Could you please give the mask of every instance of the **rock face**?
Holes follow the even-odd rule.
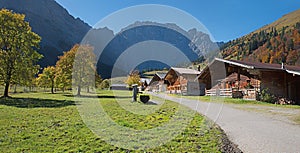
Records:
[[[120,34],[121,33],[129,29],[140,26],[151,25],[163,27],[174,30],[182,34],[190,40],[189,44],[191,49],[199,56],[203,56],[212,51],[219,51],[219,44],[216,43],[212,41],[209,35],[194,28],[187,31],[186,31],[177,25],[173,23],[168,23],[164,24],[153,22],[148,21],[142,22],[136,21],[138,22],[136,22],[121,30]],[[161,37],[163,37],[164,33],[161,33]]]
[[[42,39],[39,52],[45,56],[40,62],[41,66],[54,65],[57,60],[57,56],[62,54],[62,52],[70,49],[74,44],[79,43],[91,27],[78,18],[76,19],[72,16],[61,6],[57,2],[53,0],[0,0],[0,8],[5,8],[13,11],[17,13],[21,13],[26,15],[25,20],[29,22],[31,27],[33,31],[42,37]]]
[[[106,78],[118,76],[124,76],[134,69],[143,70],[168,68],[172,66],[181,67],[189,66],[190,62],[197,61],[201,56],[202,61],[206,59],[208,54],[212,51],[218,51],[218,45],[212,42],[208,34],[206,34],[193,29],[187,32],[179,27],[175,24],[163,24],[152,22],[137,22],[123,29],[110,40],[107,46],[103,47],[103,52],[99,55],[99,59],[97,67],[99,72],[103,78]],[[126,55],[126,52],[132,53],[127,58],[121,57]],[[118,72],[115,73],[111,71],[114,69]],[[123,62],[117,63],[119,59]],[[113,73],[113,76],[110,75]]]
[[[50,65],[55,65],[59,55],[62,55],[63,51],[67,51],[71,49],[74,44],[82,42],[91,44],[95,49],[96,56],[99,58],[97,70],[105,79],[111,77],[112,68],[119,69],[120,75],[126,75],[133,68],[129,67],[123,67],[129,60],[122,61],[119,67],[114,67],[115,62],[126,49],[130,48],[139,44],[141,44],[134,49],[143,52],[143,56],[164,57],[168,58],[161,61],[149,60],[136,66],[138,70],[161,69],[170,66],[186,66],[186,63],[178,58],[179,55],[174,55],[171,51],[177,49],[187,57],[191,61],[198,60],[200,56],[202,60],[206,59],[206,54],[213,50],[218,50],[217,45],[211,41],[208,35],[193,29],[186,31],[173,23],[163,24],[151,22],[137,22],[124,28],[116,36],[113,31],[107,28],[93,29],[81,20],[72,16],[61,6],[55,0],[0,0],[0,8],[6,8],[17,13],[21,13],[26,15],[25,20],[29,22],[33,31],[42,37],[39,52],[45,56],[39,63],[42,67]],[[140,43],[150,40],[149,44]],[[152,52],[161,50],[157,53]],[[167,43],[158,43],[158,41]]]

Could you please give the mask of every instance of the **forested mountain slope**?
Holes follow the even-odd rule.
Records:
[[[286,15],[276,21],[257,30],[247,35],[228,42],[221,46],[222,56],[227,59],[233,59],[249,61],[253,61],[267,63],[285,63],[291,65],[300,65],[300,10],[298,10]]]

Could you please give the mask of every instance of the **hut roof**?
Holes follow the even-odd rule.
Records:
[[[250,69],[261,69],[278,70],[283,70],[293,74],[300,75],[300,68],[299,66],[295,66],[280,64],[261,63],[257,62],[244,61],[232,60],[227,60],[216,58],[215,60],[230,64],[243,67]]]
[[[277,64],[263,63],[256,62],[244,61],[232,60],[228,60],[217,58],[215,58],[213,62],[210,65],[215,62],[220,62],[229,64],[245,68],[250,69],[270,70],[286,71],[288,73],[290,73],[296,75],[300,75],[300,66],[293,66],[281,64]],[[203,76],[201,75],[208,72],[205,71],[208,71],[209,67],[210,66],[205,67],[203,71],[202,70],[199,76],[199,77]]]
[[[163,80],[165,77],[167,73],[168,72],[159,72],[155,73],[155,74],[152,78],[149,83],[149,85],[154,85],[158,84],[158,81]]]
[[[172,69],[177,73],[181,75],[185,74],[196,75],[200,74],[200,72],[196,70],[184,68],[177,68],[173,67],[170,69]]]

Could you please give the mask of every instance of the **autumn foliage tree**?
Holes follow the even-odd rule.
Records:
[[[8,92],[9,92],[9,88],[12,83],[22,82],[26,82],[25,78],[26,79],[31,78],[35,75],[32,73],[37,73],[37,69],[38,67],[36,63],[42,56],[36,51],[39,46],[39,43],[41,39],[38,35],[31,31],[31,28],[28,22],[24,21],[26,15],[14,13],[11,11],[4,9],[0,10],[0,11],[0,66],[0,81],[4,83],[5,87],[4,92],[4,97],[9,97]]]
[[[55,72],[56,74],[55,67],[53,66],[49,66],[45,68],[44,68],[42,73],[38,75],[37,82],[40,86],[45,87],[50,87],[51,89],[51,93],[54,93],[55,79],[55,75],[56,77]]]
[[[281,27],[271,27],[267,29],[252,33],[248,35],[236,39],[224,44],[220,49],[224,58],[251,61],[266,63],[279,63],[277,64],[285,63],[289,65],[300,65],[300,22],[298,22],[294,25],[290,25]]]
[[[108,89],[109,88],[111,83],[110,82],[108,79],[104,79],[99,85],[100,89]]]
[[[70,51],[66,52],[61,56],[59,56],[59,59],[56,64],[56,75],[55,80],[57,87],[61,88],[63,91],[67,88],[71,88],[72,84],[72,72],[75,55],[77,50],[79,46],[80,45],[75,45]]]
[[[77,49],[75,58],[74,63],[73,71],[72,73],[72,77],[73,87],[76,87],[77,91],[77,95],[80,96],[82,87],[86,87],[87,89],[87,91],[89,91],[89,87],[93,86],[95,83],[96,67],[96,57],[93,51],[94,51],[94,48],[92,46],[88,45],[82,45],[78,46],[77,44]]]
[[[38,77],[36,79],[36,83],[38,87],[43,87],[44,88],[44,92],[48,86],[49,87],[48,81],[47,80],[45,76],[46,75],[44,75],[42,73],[38,74]]]
[[[93,51],[94,50],[92,46],[88,45],[82,45],[76,44],[70,51],[66,52],[61,56],[60,56],[58,61],[56,64],[56,78],[55,76],[56,83],[59,87],[63,89],[63,90],[67,88],[76,87],[77,93],[78,96],[79,94],[80,96],[82,87],[86,87],[88,88],[94,84],[95,80],[101,79],[101,78],[96,72],[95,63],[96,65],[96,59],[95,55]]]
[[[126,81],[124,82],[127,83],[129,87],[132,87],[133,84],[138,84],[139,86],[140,82],[140,78],[139,71],[138,70],[134,70],[130,72],[128,76]]]

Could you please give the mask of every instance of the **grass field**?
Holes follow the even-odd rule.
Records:
[[[221,152],[222,148],[225,144],[224,139],[224,135],[218,127],[214,125],[210,126],[210,122],[202,116],[196,114],[185,130],[169,142],[160,146],[146,150],[129,150],[116,147],[107,143],[100,137],[94,134],[84,123],[79,114],[72,95],[65,93],[54,94],[46,93],[20,93],[12,95],[14,99],[0,99],[0,152]],[[122,99],[123,104],[129,109],[135,111],[135,109],[147,113],[144,115],[133,113],[120,107],[112,91],[102,91],[97,95],[90,94],[82,98],[90,98],[91,100],[99,98],[99,102],[117,124],[127,127],[140,130],[150,129],[161,125],[169,121],[178,108],[178,104],[173,102],[167,101],[165,103],[157,105],[145,105],[141,103],[131,103],[131,98],[125,95],[128,93],[120,93],[118,98]]]

